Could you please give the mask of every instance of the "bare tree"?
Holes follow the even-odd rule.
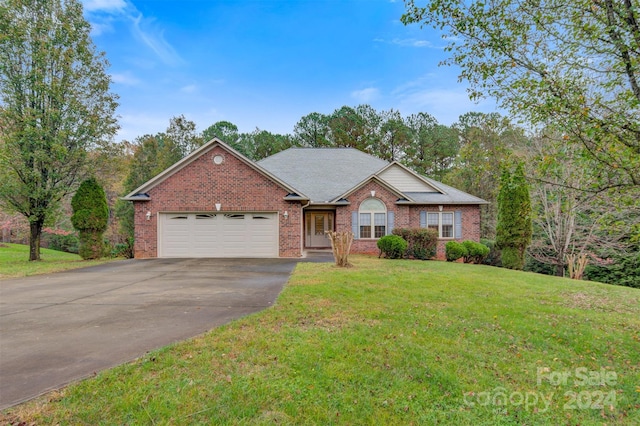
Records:
[[[620,196],[607,191],[593,192],[589,190],[595,186],[598,177],[594,175],[594,170],[586,166],[579,145],[567,143],[565,135],[545,134],[532,138],[528,154],[529,174],[532,180],[532,197],[534,212],[534,238],[529,250],[530,255],[540,262],[554,266],[556,276],[563,276],[566,267],[575,272],[574,276],[579,277],[587,263],[602,265],[607,264],[606,254],[625,249],[624,239],[626,232],[622,229],[614,230],[613,225],[624,223],[621,216],[630,213],[616,210],[615,205],[619,203]]]

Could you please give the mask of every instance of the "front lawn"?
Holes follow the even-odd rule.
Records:
[[[399,261],[353,256],[354,268],[340,270],[330,264],[300,263],[275,306],[185,342],[174,345],[4,413],[4,422],[32,424],[387,424],[515,425],[550,424],[584,425],[640,424],[640,291],[636,289],[578,281],[476,265],[440,262]]]
[[[29,246],[20,244],[10,244],[4,243],[0,245],[0,279],[7,278],[15,278],[62,271],[66,270],[92,266],[112,261],[113,259],[108,258],[104,259],[87,261],[82,260],[80,256],[76,254],[69,253],[41,248],[41,261],[29,262]]]

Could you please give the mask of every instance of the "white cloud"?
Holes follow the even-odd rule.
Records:
[[[367,88],[361,90],[351,91],[351,97],[362,103],[366,103],[371,102],[379,97],[380,94],[379,89],[371,87]]]
[[[421,90],[406,94],[400,98],[400,110],[417,112],[422,111],[426,111],[433,115],[441,124],[450,125],[457,121],[461,115],[471,111],[484,112],[494,112],[497,110],[494,102],[489,100],[484,100],[476,102],[470,100],[465,88],[445,89],[434,88]]]
[[[154,18],[146,18],[129,0],[84,0],[83,3],[88,19],[92,26],[92,35],[97,36],[104,33],[112,31],[117,22],[122,22],[129,26],[130,31],[136,38],[156,55],[164,64],[174,66],[182,64],[183,60],[170,43],[165,39],[163,29],[156,23]]]
[[[91,28],[91,36],[98,36],[104,33],[106,33],[112,31],[112,27],[110,23],[106,22],[100,22],[92,21],[94,22],[90,22]]]
[[[83,0],[82,2],[85,11],[90,12],[94,12],[98,11],[110,13],[119,13],[125,10],[129,6],[125,0]]]
[[[125,72],[123,73],[117,73],[111,74],[112,81],[117,84],[132,86],[138,85],[141,81],[138,79],[129,72]]]
[[[414,90],[432,86],[434,81],[438,78],[437,74],[433,73],[427,73],[420,77],[413,80],[407,82],[397,87],[392,91],[392,95],[401,95],[405,94]]]
[[[153,19],[147,19],[140,13],[135,17],[130,15],[129,17],[132,23],[131,29],[135,36],[149,48],[167,65],[178,65],[184,62],[171,45],[165,40],[163,30],[151,28],[154,21]]]
[[[470,100],[465,86],[460,84],[447,84],[443,77],[433,74],[428,74],[404,84],[392,91],[392,95],[395,99],[399,109],[405,114],[411,114],[421,112],[427,112],[434,116],[441,124],[450,125],[457,121],[462,114],[473,111],[488,113],[498,111],[494,100],[482,100],[478,102]]]
[[[387,40],[383,38],[376,38],[372,41],[379,43],[383,43],[409,47],[427,48],[442,49],[443,47],[438,46],[434,46],[430,41],[426,40],[411,38],[399,39],[401,38],[395,38],[391,40]]]
[[[113,25],[118,16],[126,16],[126,10],[132,7],[124,0],[82,0],[83,6],[87,19],[90,23],[92,28],[91,33],[92,36],[96,36],[113,31]]]
[[[184,93],[191,94],[196,92],[198,88],[198,86],[194,84],[190,84],[181,88],[180,91]]]
[[[170,114],[157,113],[153,115],[146,113],[125,113],[120,116],[119,123],[121,127],[118,132],[115,140],[127,140],[132,141],[136,138],[146,134],[154,134],[165,131],[169,124]]]

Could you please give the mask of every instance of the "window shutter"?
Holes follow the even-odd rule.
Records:
[[[426,228],[427,226],[427,216],[426,211],[420,211],[420,227],[422,228]]]
[[[354,235],[354,239],[358,239],[359,237],[358,215],[358,211],[353,211],[352,214],[352,232]]]
[[[386,235],[391,235],[394,228],[394,213],[393,211],[389,211],[388,213],[387,211],[387,230]]]
[[[457,240],[462,238],[462,212],[460,211],[455,211],[454,224],[454,232],[455,232],[454,236]]]

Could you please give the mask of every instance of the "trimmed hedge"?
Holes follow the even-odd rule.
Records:
[[[386,258],[394,259],[398,259],[403,257],[408,247],[408,243],[401,237],[397,235],[386,235],[379,239],[377,243],[377,246],[380,250],[379,258],[383,253]]]
[[[472,263],[479,264],[483,262],[485,258],[489,255],[490,250],[489,247],[477,242],[469,240],[467,240],[462,243],[468,252],[464,256],[464,263]]]
[[[455,261],[461,258],[463,259],[464,263],[482,263],[485,258],[489,255],[490,249],[486,245],[470,240],[465,240],[464,242],[450,241],[445,245],[445,253],[447,261]]]
[[[438,232],[432,229],[420,228],[397,228],[393,230],[393,234],[402,237],[408,244],[408,245],[405,255],[407,257],[412,257],[416,259],[425,260],[432,258],[436,255],[438,235]]]
[[[445,253],[447,261],[455,261],[467,255],[467,249],[462,243],[455,241],[448,241],[445,246]]]

